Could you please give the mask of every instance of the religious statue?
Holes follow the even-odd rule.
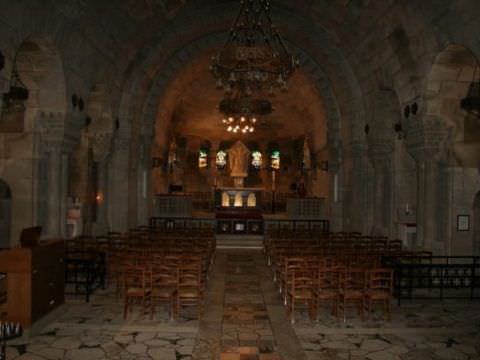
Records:
[[[173,139],[169,147],[168,156],[168,165],[171,166],[176,160],[176,156],[177,146],[175,140],[176,139]]]
[[[236,178],[244,178],[248,176],[248,163],[250,152],[248,148],[240,141],[237,141],[228,151],[230,171],[231,171],[230,176]]]
[[[303,148],[303,159],[302,166],[304,170],[310,170],[311,168],[311,155],[310,150],[308,144],[307,138],[305,138]]]

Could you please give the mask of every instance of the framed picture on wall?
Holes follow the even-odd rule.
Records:
[[[458,215],[457,218],[457,231],[469,231],[470,229],[470,215]]]

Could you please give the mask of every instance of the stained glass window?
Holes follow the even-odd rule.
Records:
[[[262,165],[262,156],[261,152],[257,151],[254,151],[252,154],[252,166],[257,169],[260,169]]]
[[[201,168],[206,168],[208,165],[208,155],[206,150],[202,150],[202,148],[199,153],[198,163],[198,167]]]
[[[216,157],[216,166],[221,169],[222,169],[226,166],[227,160],[227,154],[225,151],[221,150],[217,152]]]
[[[271,152],[271,168],[274,170],[279,170],[280,168],[280,151],[276,151],[278,150]]]

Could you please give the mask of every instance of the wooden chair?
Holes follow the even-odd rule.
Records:
[[[366,270],[362,268],[349,268],[340,274],[339,287],[339,300],[337,303],[337,313],[341,311],[343,312],[344,320],[345,322],[347,304],[352,303],[356,305],[358,313],[363,321],[364,319],[365,298],[366,284]]]
[[[198,318],[200,318],[202,303],[202,295],[203,293],[201,275],[202,277],[202,269],[201,262],[193,262],[191,263],[178,265],[178,275],[177,298],[176,307],[177,305],[177,314],[180,315],[182,307],[191,306],[197,306],[197,312]]]
[[[128,311],[132,312],[133,308],[133,304],[135,300],[139,300],[142,305],[145,314],[147,305],[147,300],[150,294],[150,289],[147,283],[147,279],[151,279],[150,270],[148,270],[144,267],[133,266],[125,267],[123,278],[124,288],[123,286],[124,298],[124,319],[126,319]]]
[[[368,271],[368,283],[367,290],[365,293],[365,299],[367,310],[367,318],[370,318],[372,311],[373,304],[380,301],[383,305],[384,313],[389,321],[391,321],[391,299],[393,292],[393,270],[385,268],[378,268]]]
[[[325,263],[321,263],[318,268],[315,281],[314,293],[315,305],[315,319],[318,319],[318,307],[323,302],[331,303],[331,314],[338,316],[337,310],[338,308],[337,304],[339,297],[339,282],[340,274],[344,272],[344,268],[340,267],[331,267],[325,266]]]
[[[311,270],[301,269],[291,269],[291,280],[286,292],[287,294],[287,307],[288,315],[292,324],[295,323],[295,311],[297,304],[306,305],[308,309],[310,321],[315,319],[315,298],[313,289],[314,285],[314,275]]]
[[[178,274],[176,266],[166,265],[153,260],[151,271],[151,275],[150,312],[150,318],[152,320],[156,305],[167,304],[169,308],[169,314],[170,320],[175,320],[177,317],[176,301],[178,282]]]

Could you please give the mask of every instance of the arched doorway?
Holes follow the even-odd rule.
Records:
[[[10,188],[7,183],[0,179],[0,248],[10,248],[10,237],[11,215],[11,209],[12,199],[11,192]]]
[[[480,256],[480,192],[478,192],[475,197],[475,199],[473,205],[473,217],[472,221],[473,229],[473,255],[478,256]]]

